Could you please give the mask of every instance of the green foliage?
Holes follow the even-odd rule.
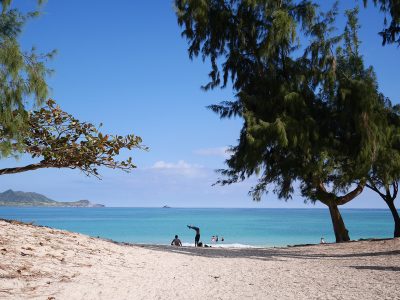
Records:
[[[1,0],[2,12],[0,15],[0,130],[5,133],[0,144],[0,157],[6,157],[12,154],[15,154],[23,150],[23,139],[27,129],[28,121],[27,105],[41,105],[48,96],[48,88],[45,79],[52,72],[45,67],[45,62],[53,56],[55,52],[44,54],[37,54],[34,48],[29,51],[23,51],[19,46],[18,38],[22,31],[23,27],[28,20],[38,15],[37,11],[23,14],[17,9],[10,9],[11,0]],[[38,1],[39,4],[43,1]]]
[[[60,109],[52,100],[47,100],[47,106],[38,110],[47,98],[49,89],[46,83],[46,77],[52,73],[45,64],[56,53],[39,54],[33,49],[29,51],[23,51],[18,42],[18,38],[22,31],[23,27],[28,20],[39,15],[38,10],[24,14],[17,9],[11,7],[11,0],[1,0],[2,12],[0,16],[0,158],[12,155],[17,156],[21,153],[29,154],[34,158],[42,158],[40,162],[23,167],[9,168],[0,170],[0,174],[9,174],[44,168],[65,168],[78,169],[87,175],[99,176],[97,167],[101,166],[129,171],[135,167],[131,158],[121,161],[115,160],[122,149],[148,149],[141,145],[141,138],[134,135],[120,136],[103,135],[93,124],[81,122]],[[36,109],[33,113],[27,113],[30,108]],[[42,4],[43,0],[37,0],[38,6]]]
[[[381,133],[383,103],[372,68],[365,68],[359,50],[357,9],[347,12],[348,23],[342,35],[333,35],[337,9],[336,5],[328,12],[322,13],[309,1],[203,1],[176,1],[178,21],[183,28],[182,34],[189,41],[189,57],[201,55],[203,59],[209,58],[211,62],[210,82],[205,88],[225,86],[230,79],[237,93],[236,100],[209,107],[223,118],[238,115],[244,118],[244,124],[240,134],[239,144],[231,149],[233,154],[226,162],[229,169],[221,171],[223,177],[218,183],[230,184],[254,175],[258,176],[259,182],[250,192],[255,200],[260,200],[262,194],[268,191],[271,185],[280,198],[289,199],[294,191],[293,184],[300,181],[302,194],[311,201],[321,200],[328,205],[332,204],[339,205],[351,200],[361,191],[384,138]],[[305,44],[300,48],[296,36],[305,35]],[[354,182],[358,185],[357,189],[348,193]]]
[[[76,119],[71,115],[63,111],[57,106],[53,100],[48,100],[46,106],[28,115],[29,124],[28,131],[24,138],[24,152],[34,158],[39,157],[43,159],[37,164],[30,165],[26,167],[5,169],[0,170],[0,174],[8,174],[32,170],[40,168],[63,168],[78,169],[87,175],[99,176],[97,167],[105,167],[129,171],[136,167],[132,162],[131,156],[125,160],[119,161],[115,159],[123,149],[131,150],[136,148],[146,150],[147,148],[141,145],[141,138],[132,134],[126,136],[112,135],[106,135],[102,133],[92,124],[80,121]],[[0,130],[0,137],[4,137],[5,133]]]
[[[385,45],[385,44],[398,43],[400,46],[400,0],[372,0],[375,6],[379,6],[380,10],[385,14],[384,21],[384,29],[379,33],[382,37],[382,44]],[[363,0],[365,7],[368,2],[367,0]],[[391,17],[388,21],[388,14]]]
[[[307,27],[314,17],[315,13],[315,6],[308,1],[297,1],[285,0],[279,1],[251,0],[236,1],[214,0],[205,1],[191,0],[176,0],[175,4],[179,25],[183,27],[182,36],[186,37],[189,42],[189,58],[201,55],[203,59],[210,58],[212,69],[209,74],[211,81],[203,88],[208,89],[221,85],[225,86],[230,78],[233,82],[234,88],[238,90],[249,81],[248,73],[262,72],[262,65],[277,60],[279,56],[284,55],[296,48],[298,44],[297,40],[296,29],[299,25]],[[218,61],[220,57],[224,58],[221,71],[218,65]]]
[[[384,136],[384,140],[382,140],[382,145],[376,155],[377,158],[372,168],[368,177],[368,187],[369,187],[380,195],[385,201],[389,200],[393,202],[396,199],[398,182],[400,178],[400,115],[397,106],[393,106],[388,99],[384,99],[386,103],[385,108],[383,121],[386,123],[382,132]]]
[[[0,194],[0,206],[31,207],[104,207],[104,205],[98,204],[93,204],[87,200],[82,200],[71,202],[60,202],[50,199],[43,195],[37,193],[29,192],[24,192],[8,190]]]

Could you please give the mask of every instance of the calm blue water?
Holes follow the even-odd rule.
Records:
[[[172,208],[168,209],[158,208],[28,208],[0,207],[0,218],[21,220],[52,227],[125,242],[152,244],[169,244],[175,234],[179,235],[183,243],[192,243],[194,236],[194,231],[187,228],[186,224],[193,224],[201,228],[201,240],[209,244],[212,235],[224,236],[225,244],[236,244],[258,246],[278,246],[291,244],[312,243],[318,243],[322,235],[327,242],[334,242],[334,236],[328,210],[322,209],[242,209],[210,208],[206,209],[196,208]],[[392,237],[393,231],[393,221],[389,210],[355,209],[341,209],[342,214],[352,239],[376,237]]]

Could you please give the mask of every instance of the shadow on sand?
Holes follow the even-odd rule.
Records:
[[[318,245],[298,247],[264,248],[222,248],[178,247],[159,245],[134,245],[151,250],[164,252],[177,253],[184,255],[217,258],[244,258],[265,260],[269,260],[302,259],[332,259],[355,258],[400,255],[400,250],[387,251],[365,252],[356,253],[349,248],[346,254],[346,245],[330,244],[326,244],[322,245]],[[391,271],[398,271],[396,266],[394,269],[390,268]],[[374,241],[370,241],[372,244]]]
[[[390,266],[351,266],[349,267],[354,268],[360,270],[370,270],[385,271],[389,271],[400,272],[400,267]]]

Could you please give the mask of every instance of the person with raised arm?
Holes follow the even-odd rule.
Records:
[[[199,244],[200,236],[200,228],[190,225],[188,225],[186,226],[190,229],[192,229],[196,231],[195,240],[195,246],[196,248]]]

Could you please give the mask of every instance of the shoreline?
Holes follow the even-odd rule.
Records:
[[[319,238],[317,243],[310,242],[309,239],[302,240],[297,240],[297,242],[293,242],[281,240],[274,242],[272,240],[264,244],[256,243],[242,239],[240,242],[236,241],[214,242],[204,242],[208,247],[213,248],[271,248],[294,247],[304,246],[319,245]],[[115,239],[111,237],[103,236],[98,236],[99,233],[93,234],[82,232],[79,233],[93,237],[98,238],[117,243],[123,243],[135,245],[164,245],[169,246],[170,241],[162,241],[157,242],[152,241],[148,242],[137,241],[139,242],[130,241],[129,239],[125,240],[119,237]],[[22,224],[27,224],[60,230],[64,230],[72,232],[79,232],[73,230],[62,228],[55,226],[38,224],[35,220],[29,221],[18,219],[14,219],[0,218],[2,220],[6,222],[14,222]],[[380,235],[376,236],[371,236],[365,235],[368,237],[358,237],[348,242],[364,241],[365,240],[369,241],[390,239],[390,237]],[[184,246],[193,247],[192,237],[181,239]],[[325,238],[326,244],[334,243],[334,237]]]
[[[203,248],[128,244],[90,237],[86,235],[13,221],[0,220],[0,298],[9,299],[183,299],[241,299],[246,298],[259,299],[392,299],[400,294],[399,278],[400,274],[400,238],[395,239],[290,247],[264,248]]]
[[[168,244],[156,243],[135,243],[120,241],[115,240],[98,236],[92,236],[85,234],[43,225],[37,224],[34,221],[30,222],[26,222],[18,220],[0,218],[0,220],[11,224],[24,225],[28,225],[32,226],[39,227],[68,232],[72,234],[78,234],[92,238],[101,240],[115,244],[125,246],[136,246],[140,247],[145,246],[162,246],[168,247],[172,246]],[[235,249],[258,249],[281,248],[306,247],[312,246],[325,245],[341,245],[337,243],[333,243],[327,242],[323,244],[317,243],[285,244],[287,245],[255,245],[235,243],[216,243],[204,244],[208,246],[203,248],[212,248]],[[366,241],[371,242],[386,241],[395,239],[397,238],[383,238],[371,237],[369,238],[362,238],[354,240],[351,240],[342,244]],[[186,245],[192,243],[185,243],[182,247],[195,248],[194,245]],[[241,245],[237,247],[228,247],[231,245]]]
[[[262,246],[258,245],[236,244],[205,244],[208,246],[196,247],[193,245],[186,245],[186,243],[179,247],[174,248],[203,248],[210,249],[208,248],[221,249],[228,249],[226,250],[235,249],[268,249],[285,248],[308,247],[316,246],[333,245],[341,245],[349,243],[366,242],[375,242],[388,241],[393,240],[399,238],[363,238],[365,239],[352,240],[342,243],[331,243],[327,242],[323,244],[318,243],[314,244],[310,243],[302,244],[290,244],[279,246]],[[167,247],[174,247],[168,244],[148,243],[139,243],[121,242],[110,239],[98,237],[94,237],[94,238],[106,241],[117,244],[118,245],[127,246],[148,247],[146,246]],[[237,246],[231,246],[233,245],[239,245]]]

